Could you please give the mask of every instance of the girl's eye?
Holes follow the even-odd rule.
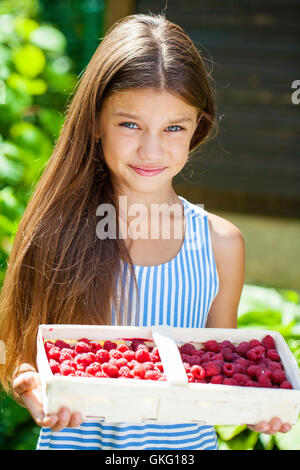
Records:
[[[167,128],[168,129],[173,128],[173,130],[170,131],[173,132],[174,132],[175,129],[176,133],[178,130],[185,130],[180,126],[176,125],[172,125]],[[129,128],[133,129],[133,127],[129,127],[126,125],[131,125],[131,124],[135,126],[136,126],[136,124],[132,122],[123,122],[125,123],[121,123],[120,126],[128,127]]]

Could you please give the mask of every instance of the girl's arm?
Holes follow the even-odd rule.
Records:
[[[237,312],[244,283],[245,269],[245,242],[242,234],[235,226],[226,220],[213,214],[209,214],[209,223],[213,250],[218,272],[220,285],[218,293],[213,302],[209,312],[206,327],[215,328],[237,328]],[[272,434],[279,432],[287,433],[291,428],[290,423],[283,423],[278,417],[274,417],[270,422],[263,421],[254,425],[247,424],[251,430],[261,433]]]

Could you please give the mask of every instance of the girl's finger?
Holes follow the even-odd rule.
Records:
[[[283,423],[281,427],[280,432],[285,433],[289,431],[290,431],[292,426],[288,423]]]
[[[269,424],[271,429],[269,430],[273,433],[276,433],[280,431],[281,428],[283,423],[282,422],[278,417],[275,417],[271,419]]]
[[[16,378],[13,382],[13,389],[17,394],[22,395],[22,394],[35,388],[39,385],[39,377],[37,373],[35,372],[25,372],[16,377]]]
[[[79,413],[73,413],[70,420],[69,427],[76,427],[80,425],[83,421],[83,418],[81,414]]]
[[[62,407],[64,408],[61,408],[58,414],[58,419],[57,423],[51,428],[55,431],[59,431],[67,427],[70,421],[71,415],[70,411],[68,408]]]

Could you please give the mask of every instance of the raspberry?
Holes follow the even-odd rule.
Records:
[[[109,352],[111,358],[119,359],[124,357],[123,356],[122,352],[121,352],[117,349],[111,349]]]
[[[53,342],[51,341],[46,341],[44,344],[45,350],[47,354],[53,346],[55,346]]]
[[[158,380],[161,375],[162,374],[158,371],[152,370],[147,370],[144,377],[145,380]]]
[[[102,372],[101,364],[99,362],[95,362],[91,364],[86,368],[86,373],[90,374],[94,376],[98,372]]]
[[[77,340],[79,341],[77,342],[83,342],[89,345],[90,345],[91,342],[92,341],[87,338],[81,338]]]
[[[202,366],[198,365],[193,365],[190,370],[194,377],[198,379],[204,379],[206,377],[206,373],[204,368]]]
[[[184,353],[182,353],[181,356],[182,361],[190,364],[190,362],[192,359],[191,360],[192,356],[192,355]]]
[[[224,360],[228,362],[232,361],[233,357],[233,353],[232,349],[228,347],[223,347],[225,348],[221,349],[222,357],[223,355]]]
[[[221,375],[216,375],[212,377],[211,376],[210,383],[215,384],[222,384],[223,382],[223,378],[225,378]]]
[[[224,358],[223,354],[219,352],[220,353],[216,353],[213,359],[215,361],[221,361],[222,363],[224,362]]]
[[[119,377],[132,378],[131,372],[129,368],[126,366],[122,366],[119,370]]]
[[[204,345],[207,351],[211,351],[217,353],[220,351],[220,347],[217,341],[213,340],[212,340],[205,342]]]
[[[101,363],[101,364],[109,361],[110,357],[109,353],[108,351],[104,349],[101,349],[97,351],[96,356],[96,361]]]
[[[270,388],[272,387],[272,383],[270,379],[267,375],[268,374],[261,374],[258,379],[258,383],[260,387],[265,387]]]
[[[188,383],[192,383],[195,382],[195,378],[193,374],[190,372],[187,373]]]
[[[75,371],[74,375],[77,376],[84,377],[88,377],[89,375],[89,374],[83,371],[79,370],[75,370]]]
[[[95,377],[102,378],[107,378],[108,376],[105,372],[101,371],[100,372],[96,372],[95,375]]]
[[[273,384],[280,384],[286,380],[286,376],[285,372],[281,369],[275,369],[271,371],[271,375]]]
[[[60,370],[59,367],[60,364],[56,361],[54,359],[50,359],[49,364],[51,370],[53,374],[58,373],[59,373]]]
[[[73,367],[65,361],[66,362],[62,362],[59,366],[59,370],[60,374],[61,374],[65,376],[72,374],[75,374],[75,368]]]
[[[222,369],[223,374],[227,377],[232,377],[235,371],[234,365],[230,363],[224,363]]]
[[[156,364],[155,362],[155,367],[161,372],[163,373],[164,372],[162,363],[161,362],[157,362]]]
[[[155,346],[152,350],[151,354],[159,360],[157,361],[154,362],[160,362],[161,360],[158,348],[156,347]]]
[[[236,380],[239,386],[245,386],[249,379],[247,375],[245,374],[236,373],[231,377]]]
[[[275,341],[271,335],[268,335],[264,337],[262,341],[263,346],[267,349],[276,349]]]
[[[251,380],[248,380],[248,381],[245,386],[248,387],[258,387],[258,385],[255,381]]]
[[[75,352],[78,353],[78,354],[91,352],[91,346],[85,342],[84,341],[80,341],[76,344],[75,348]]]
[[[179,348],[180,354],[185,354],[192,355],[196,350],[195,346],[189,343],[185,343]]]
[[[208,351],[204,353],[202,357],[202,361],[205,362],[211,361],[214,358],[215,354],[215,353],[211,351]]]
[[[280,384],[280,388],[287,389],[293,389],[293,388],[290,382],[286,380],[284,381]]]
[[[247,353],[250,348],[250,346],[248,342],[242,342],[236,347],[236,351],[240,356],[245,357]]]
[[[108,340],[104,342],[102,348],[108,351],[110,351],[112,349],[117,349],[117,344],[114,342]]]
[[[272,360],[270,361],[280,361],[280,357],[277,351],[275,350],[277,349],[268,349],[266,352],[267,359],[268,358]]]
[[[137,339],[133,339],[131,343],[131,349],[135,352],[140,344],[145,345],[146,345],[144,340]]]
[[[256,361],[264,357],[264,353],[265,351],[263,347],[261,346],[256,346],[248,350],[246,354],[248,359]]]
[[[236,380],[233,378],[225,378],[223,381],[223,385],[231,385],[235,386],[239,385],[237,381],[238,380]]]
[[[90,344],[91,350],[94,354],[95,353],[99,350],[103,348],[102,347],[101,344],[95,341],[91,341]]]
[[[250,365],[247,369],[247,375],[251,378],[258,378],[260,376],[261,372],[261,367],[257,365]]]
[[[235,373],[244,374],[246,374],[247,368],[242,365],[239,363],[235,362],[234,365],[234,369]]]
[[[221,371],[221,366],[218,364],[213,362],[213,361],[209,361],[205,363],[204,362],[203,366],[205,370],[207,378],[215,375],[219,375]]]
[[[61,351],[59,347],[53,346],[48,352],[48,359],[53,359],[57,361],[60,361],[60,357]]]
[[[220,343],[220,348],[221,352],[223,350],[221,349],[228,348],[233,352],[235,349],[235,347],[230,341],[226,340],[225,340]]]
[[[124,351],[129,351],[129,346],[127,344],[123,343],[122,343],[117,346],[117,350],[121,352],[122,353],[126,352]]]
[[[191,355],[189,360],[189,364],[192,366],[193,365],[200,365],[201,363],[201,358],[197,355],[193,354],[195,355]]]
[[[249,362],[246,358],[242,357],[240,357],[236,359],[235,364],[239,364],[243,366],[245,368],[247,368],[249,364]]]
[[[109,377],[113,378],[117,378],[119,375],[119,370],[117,366],[109,363],[108,362],[105,372]]]
[[[66,341],[60,340],[56,340],[55,342],[55,346],[61,349],[66,348],[70,348],[70,347],[69,343],[64,342]]]
[[[145,367],[141,364],[137,363],[132,370],[134,376],[138,376],[143,379],[144,379],[146,371]]]
[[[255,339],[254,339],[250,341],[249,344],[250,348],[259,347],[257,346],[262,346],[261,342]]]
[[[120,367],[127,366],[128,362],[123,356],[122,358],[116,359],[116,363],[118,364],[116,364],[120,369]]]
[[[78,354],[75,359],[76,364],[80,364],[86,367],[96,361],[96,356],[95,354],[90,352],[91,353],[86,353]]]
[[[272,370],[278,369],[282,370],[282,367],[280,363],[278,362],[273,361],[269,360],[268,365],[269,369]]]
[[[137,361],[142,363],[150,361],[150,353],[146,350],[142,348],[141,349],[137,349],[136,354],[136,359]]]
[[[64,362],[63,361],[68,359],[71,360],[74,358],[76,354],[74,350],[68,348],[64,348],[61,350],[60,357],[60,362]]]

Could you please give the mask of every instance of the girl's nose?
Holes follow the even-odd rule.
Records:
[[[161,165],[164,159],[164,145],[162,141],[162,137],[155,135],[146,134],[141,138],[139,152],[140,157],[143,161],[147,161],[152,164]]]

